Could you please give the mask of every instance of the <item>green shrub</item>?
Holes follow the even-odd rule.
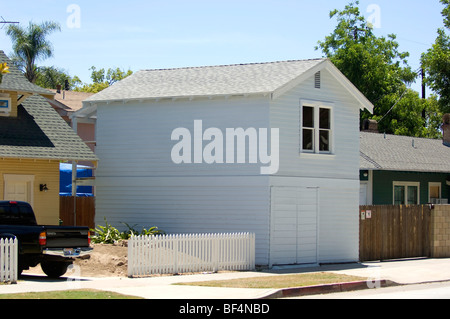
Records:
[[[121,236],[120,231],[107,222],[106,217],[105,219],[105,226],[102,226],[98,225],[94,230],[90,230],[95,232],[94,236],[91,237],[91,242],[93,243],[97,243],[112,244],[117,241],[124,238],[121,238]]]
[[[91,238],[92,243],[113,244],[120,240],[127,240],[133,236],[140,236],[138,235],[151,236],[162,235],[166,233],[157,227],[152,227],[148,230],[144,228],[141,232],[140,232],[135,229],[136,225],[132,227],[127,223],[123,223],[128,229],[127,231],[121,232],[110,224],[108,223],[106,218],[104,218],[105,222],[105,226],[98,225],[95,229],[90,230],[95,233]]]
[[[151,227],[151,228],[147,230],[148,229],[143,228],[141,235],[146,236],[150,236],[163,235],[166,233],[163,231],[158,229],[158,227]]]

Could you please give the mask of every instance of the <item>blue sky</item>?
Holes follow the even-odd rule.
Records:
[[[50,20],[60,22],[63,31],[51,35],[49,39],[54,45],[54,57],[38,64],[53,65],[67,70],[71,76],[77,75],[85,82],[90,82],[90,67],[104,68],[117,67],[134,70],[242,63],[278,61],[282,60],[316,58],[322,56],[322,52],[313,50],[318,41],[323,39],[333,31],[336,21],[329,18],[329,12],[334,9],[343,9],[351,0],[239,0],[208,0],[121,1],[51,0],[22,0],[10,1],[0,0],[0,16],[7,20],[20,22],[23,26],[32,21],[37,23]],[[410,52],[409,64],[415,69],[419,68],[420,55],[428,49],[436,39],[436,30],[444,24],[441,14],[443,7],[438,0],[370,0],[360,2],[360,9],[367,18],[374,18],[380,25],[374,30],[377,35],[397,34],[400,50]],[[4,29],[0,31],[0,48],[8,55],[11,51],[11,42]],[[412,87],[419,91],[419,84]]]

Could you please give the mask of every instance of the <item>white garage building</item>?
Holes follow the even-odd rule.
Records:
[[[96,222],[103,225],[105,216],[108,222],[120,228],[122,222],[145,227],[156,226],[170,233],[252,232],[256,234],[256,264],[261,265],[307,264],[358,261],[359,147],[359,117],[361,108],[372,111],[373,106],[328,59],[307,60],[220,66],[140,71],[86,100],[83,108],[76,115],[79,122],[96,121],[96,153],[100,160],[96,178]]]

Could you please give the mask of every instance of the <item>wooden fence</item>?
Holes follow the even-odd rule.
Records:
[[[13,283],[17,283],[18,277],[18,243],[16,239],[0,239],[0,283],[2,282]]]
[[[179,273],[213,271],[214,272],[221,270],[251,270],[255,269],[255,235],[248,233],[239,233],[235,234],[213,234],[150,236],[146,236],[132,237],[128,243],[128,276],[148,276],[154,274],[175,274]]]
[[[430,254],[430,230],[431,210],[428,205],[423,205],[419,206],[360,206],[360,262],[366,261],[383,260],[418,257],[428,257]]]
[[[62,221],[62,225],[67,226],[86,226],[92,229],[96,228],[95,227],[95,197],[83,197],[61,196],[60,199],[60,220]],[[76,211],[74,211],[74,207],[76,207]],[[76,224],[75,221],[75,215],[76,217]]]

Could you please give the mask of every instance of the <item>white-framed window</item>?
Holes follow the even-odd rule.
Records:
[[[393,205],[416,205],[420,204],[420,182],[393,182]]]
[[[301,153],[332,154],[334,145],[333,126],[334,123],[333,118],[333,104],[322,102],[301,100],[300,105],[300,147]]]
[[[442,198],[442,184],[438,182],[430,182],[429,185],[429,191],[428,202],[430,203],[434,203],[438,204]]]
[[[10,114],[12,105],[10,96],[7,94],[0,94],[0,116],[7,116]]]

